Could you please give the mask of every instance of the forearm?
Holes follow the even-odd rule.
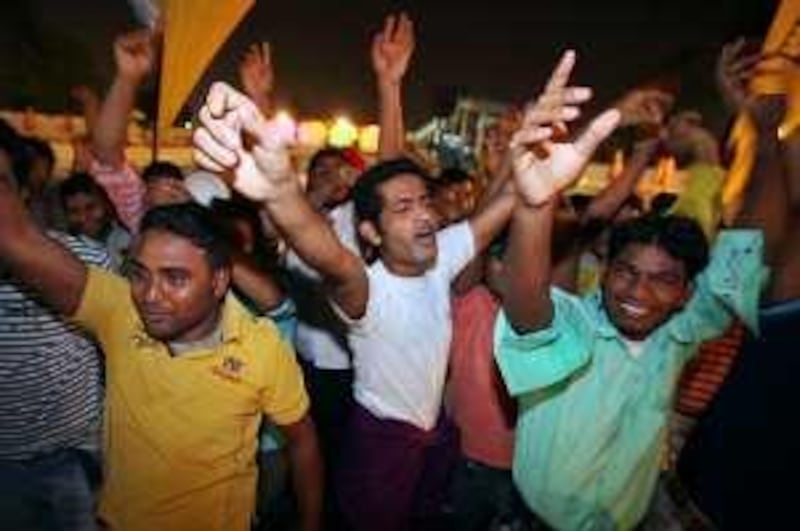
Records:
[[[785,177],[791,211],[796,216],[800,215],[800,129],[796,129],[789,137],[785,139],[782,145],[782,152],[783,156]]]
[[[615,179],[592,200],[583,216],[584,222],[592,219],[603,220],[611,219],[633,193],[649,162],[657,147],[656,143],[650,143],[636,148],[620,176]]]
[[[756,157],[748,185],[745,190],[742,205],[733,225],[742,228],[758,228],[763,231],[765,240],[765,253],[767,262],[772,264],[785,238],[788,223],[789,201],[779,143],[773,132],[760,132],[756,150]]]
[[[10,182],[4,175],[0,175],[0,268],[10,270],[13,276],[40,293],[45,300],[57,311],[66,315],[71,315],[77,310],[86,281],[86,267],[66,249],[46,236],[35,224]]]
[[[533,332],[547,327],[551,323],[553,310],[550,295],[551,273],[551,246],[555,198],[545,205],[537,207],[520,204],[513,210],[509,247],[507,258],[509,289],[503,301],[504,309],[513,328],[519,333]]]
[[[348,255],[352,255],[340,241],[330,225],[311,205],[303,195],[299,186],[294,183],[287,183],[274,197],[264,203],[264,207],[278,231],[288,244],[304,262],[334,284],[347,280],[347,271],[342,268],[350,263]]]
[[[121,163],[124,157],[124,148],[126,143],[128,118],[134,107],[136,95],[139,85],[139,80],[117,75],[101,107],[92,132],[92,146],[94,154],[102,163],[116,165]]]
[[[84,102],[82,108],[83,116],[85,121],[86,131],[90,132],[94,131],[100,111],[100,106],[96,99],[92,99],[92,101]]]
[[[405,144],[405,132],[403,119],[402,96],[401,82],[394,82],[378,79],[378,85],[380,116],[379,156],[382,161],[400,156],[404,150]]]
[[[285,295],[280,287],[270,275],[263,271],[259,270],[248,256],[234,256],[232,274],[233,282],[238,291],[247,297],[257,305],[260,311],[265,313],[277,307],[284,299]]]
[[[291,464],[292,479],[300,513],[302,531],[314,531],[321,528],[321,522],[322,502],[324,493],[323,478],[323,464],[320,454],[317,439],[314,431],[310,429],[310,435],[292,441],[289,448],[289,452]]]
[[[470,218],[470,224],[475,240],[476,253],[482,253],[507,224],[515,207],[516,199],[512,183],[509,181],[500,189],[494,192],[486,204],[481,206]]]

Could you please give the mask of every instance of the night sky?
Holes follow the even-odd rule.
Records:
[[[411,125],[420,125],[456,92],[501,101],[519,101],[535,93],[561,50],[570,45],[580,52],[576,80],[596,88],[598,105],[605,104],[633,84],[660,78],[681,83],[679,106],[701,108],[714,124],[724,118],[713,84],[713,61],[722,43],[738,35],[763,37],[778,0],[548,0],[464,2],[445,0],[394,2],[378,0],[257,0],[254,8],[221,51],[200,87],[215,79],[234,80],[236,60],[250,41],[270,40],[278,79],[278,99],[302,117],[329,116],[342,111],[359,120],[374,120],[376,111],[368,48],[372,33],[380,26],[384,15],[400,8],[407,10],[417,23],[417,48],[406,86],[406,102]],[[131,27],[136,22],[126,0],[5,0],[0,18],[0,107],[34,106],[48,111],[69,108],[68,87],[83,82],[104,90],[112,76],[111,41],[115,33]]]

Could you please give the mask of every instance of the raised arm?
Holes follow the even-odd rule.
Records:
[[[380,120],[379,156],[382,160],[396,158],[403,153],[405,145],[405,133],[402,100],[402,82],[413,54],[415,43],[413,21],[403,12],[400,16],[392,15],[386,17],[382,31],[374,36],[371,48],[372,67],[375,73],[379,98]]]
[[[239,65],[238,70],[240,82],[245,93],[256,105],[264,116],[269,117],[274,113],[274,103],[273,94],[275,77],[272,63],[270,47],[266,42],[261,44],[252,44],[248,49]]]
[[[597,147],[614,130],[621,116],[617,110],[610,110],[597,117],[576,141],[568,143],[555,143],[548,140],[552,133],[552,127],[532,118],[545,113],[554,122],[576,116],[579,110],[570,101],[585,102],[591,94],[588,88],[565,88],[575,62],[575,53],[569,50],[561,59],[543,95],[527,113],[521,129],[516,133],[512,142],[512,153],[517,199],[512,218],[509,248],[507,256],[509,288],[503,302],[504,310],[511,324],[519,334],[545,329],[552,322],[553,308],[550,297],[551,253],[553,217],[557,195],[578,177]]]
[[[749,93],[747,85],[755,72],[756,65],[764,56],[744,53],[744,43],[741,39],[722,48],[717,67],[717,81],[724,99],[729,105],[748,116],[757,131],[756,155],[748,185],[744,191],[740,209],[734,221],[734,226],[759,228],[764,232],[766,259],[767,263],[773,264],[786,235],[789,218],[790,197],[782,157],[781,147],[778,137],[778,128],[785,109],[784,97],[778,96],[755,96]]]
[[[522,121],[521,129],[526,133],[517,132],[516,142],[522,141],[527,144],[534,144],[548,139],[552,133],[551,125],[558,123],[560,128],[580,115],[577,105],[590,99],[591,91],[582,87],[566,87],[572,66],[566,56],[564,62],[560,63],[544,90],[534,104],[528,106]],[[469,220],[475,239],[476,251],[480,252],[487,247],[492,240],[508,222],[515,204],[515,195],[511,183],[505,181],[511,174],[515,156],[512,152],[509,160],[502,168],[493,185],[493,190],[487,194],[485,203],[479,206]]]
[[[29,215],[11,180],[11,158],[7,152],[0,148],[0,269],[8,269],[13,276],[35,290],[58,312],[68,316],[73,315],[79,306],[86,283],[87,273],[86,266],[65,248],[42,233]]]
[[[95,157],[103,164],[118,166],[124,161],[124,151],[127,134],[128,119],[134,107],[137,92],[143,80],[153,67],[154,53],[151,33],[145,29],[119,36],[114,43],[114,52],[116,67],[116,75],[100,109],[95,126],[92,131],[92,146]]]
[[[70,93],[72,97],[79,105],[84,119],[87,132],[93,131],[99,115],[100,105],[100,101],[98,95],[89,87],[85,85],[79,85],[72,88]]]
[[[291,167],[287,151],[278,129],[261,115],[254,103],[242,94],[224,83],[215,83],[210,89],[205,103],[199,113],[199,126],[194,132],[195,158],[198,164],[212,171],[231,174],[234,188],[250,199],[262,202],[272,221],[289,244],[305,262],[320,273],[330,288],[332,298],[346,314],[353,318],[361,318],[366,308],[368,285],[364,262],[340,242],[330,225],[309,204]]]
[[[626,94],[615,106],[621,113],[621,126],[633,126],[651,133],[651,137],[638,141],[634,146],[633,151],[621,174],[592,199],[582,217],[583,223],[595,220],[607,220],[612,218],[634,191],[659,145],[659,132],[663,130],[665,118],[673,103],[673,96],[656,89],[634,89]]]

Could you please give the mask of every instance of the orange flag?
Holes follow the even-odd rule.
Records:
[[[171,126],[184,103],[218,50],[244,16],[253,5],[256,0],[163,0],[164,44],[161,68],[161,81],[158,116],[158,127],[163,128]]]

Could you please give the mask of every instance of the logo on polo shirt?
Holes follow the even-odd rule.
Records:
[[[244,372],[245,362],[240,359],[230,356],[226,356],[222,361],[221,365],[211,368],[213,373],[227,380],[237,382],[240,380]]]

